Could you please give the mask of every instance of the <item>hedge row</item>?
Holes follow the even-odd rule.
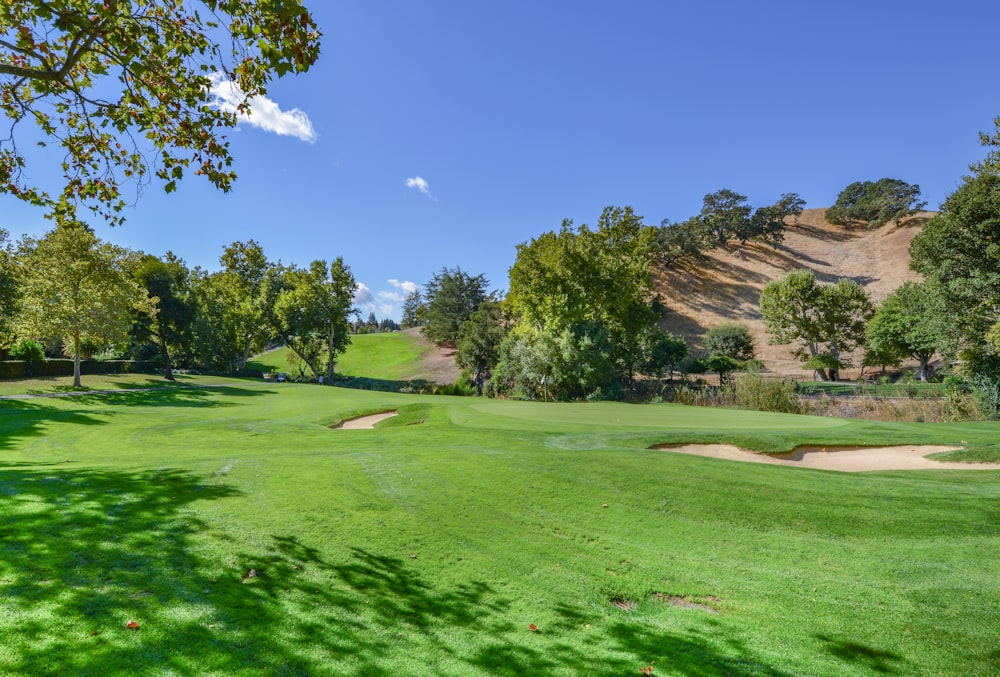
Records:
[[[73,359],[48,359],[43,362],[28,365],[25,361],[0,361],[0,379],[11,379],[31,377],[73,376]],[[81,374],[88,375],[132,373],[156,373],[158,363],[151,361],[113,360],[103,361],[83,360],[81,364]]]

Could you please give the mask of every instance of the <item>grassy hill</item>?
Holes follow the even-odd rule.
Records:
[[[784,242],[776,248],[758,244],[709,251],[705,258],[682,261],[671,268],[660,268],[654,272],[654,285],[670,309],[662,326],[686,338],[695,350],[701,347],[703,334],[711,327],[724,321],[738,321],[748,325],[754,335],[758,354],[769,369],[789,375],[806,376],[799,361],[793,357],[789,346],[769,346],[758,310],[760,293],[764,285],[797,268],[812,269],[820,282],[833,282],[842,277],[851,278],[863,285],[876,302],[907,280],[918,280],[919,276],[909,269],[909,243],[933,214],[924,212],[904,220],[898,225],[890,224],[874,230],[851,230],[827,223],[823,217],[825,209],[804,210],[795,224],[787,229]]]
[[[355,335],[345,352],[339,357],[336,369],[338,375],[388,381],[402,381],[425,380],[443,384],[453,383],[458,377],[460,371],[454,361],[453,351],[436,347],[425,338],[417,328],[399,332]],[[264,372],[292,372],[289,360],[290,349],[280,348],[254,358],[248,366],[252,369]]]
[[[771,451],[800,444],[944,443],[994,446],[995,424],[887,424],[663,405],[551,404],[405,395],[249,381],[218,386],[0,402],[0,596],[0,674],[632,675],[652,666],[654,676],[937,675],[996,674],[1000,667],[1000,537],[996,517],[1000,486],[998,471],[918,471],[851,474],[720,461],[651,450],[653,444],[684,441],[729,442]],[[326,427],[350,416],[388,410],[400,413],[371,430],[335,431]]]

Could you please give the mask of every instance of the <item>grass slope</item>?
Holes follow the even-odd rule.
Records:
[[[337,373],[342,376],[395,381],[406,381],[426,377],[424,359],[435,348],[418,336],[408,332],[395,332],[391,333],[363,334],[351,336],[351,341],[344,353],[339,356],[336,366]],[[288,357],[291,352],[289,348],[278,348],[255,358],[248,364],[248,368],[264,372],[289,372],[291,368]]]
[[[650,444],[673,441],[731,441],[758,449],[781,450],[806,442],[833,444],[907,442],[990,444],[996,425],[885,424],[661,405],[549,404],[398,395],[304,385],[245,384],[0,402],[0,673],[43,674],[622,675],[652,666],[656,675],[990,675],[1000,670],[999,472],[945,471],[846,474],[736,463],[650,451]],[[369,431],[333,431],[326,427],[350,416],[390,409],[401,413]]]

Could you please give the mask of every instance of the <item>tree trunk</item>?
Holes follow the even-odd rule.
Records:
[[[919,380],[923,382],[927,381],[928,364],[930,357],[921,355],[919,358]]]
[[[332,320],[328,332],[328,354],[327,377],[328,383],[332,385],[334,378],[334,368],[335,364],[334,359],[334,324]]]
[[[159,343],[162,361],[164,366],[164,378],[171,381],[175,380],[172,370],[172,366],[168,352],[168,350],[162,339]]]
[[[77,388],[82,387],[81,382],[81,370],[80,347],[80,338],[78,333],[75,333],[73,337],[74,353],[74,372],[73,376],[74,380],[73,386]]]

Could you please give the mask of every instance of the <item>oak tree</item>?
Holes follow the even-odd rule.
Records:
[[[848,365],[845,355],[864,342],[866,323],[872,311],[872,304],[863,287],[854,280],[842,278],[833,284],[819,284],[812,270],[798,269],[790,272],[780,279],[769,283],[763,288],[760,299],[760,312],[766,329],[770,335],[769,343],[778,345],[796,344],[794,354],[803,359],[806,366],[817,371],[823,380],[838,380],[840,369]]]

